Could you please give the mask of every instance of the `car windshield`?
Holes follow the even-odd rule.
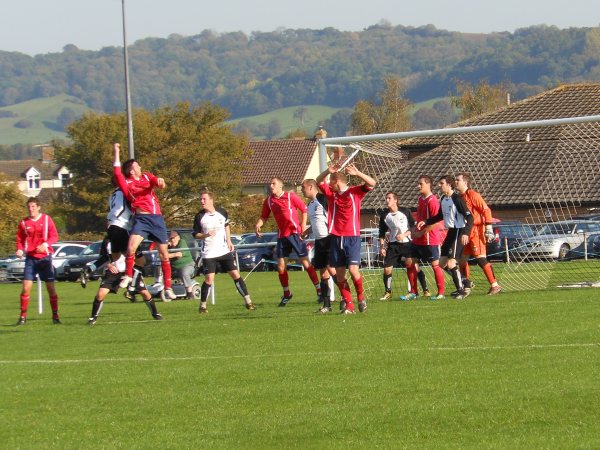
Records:
[[[552,224],[547,224],[543,226],[538,230],[537,235],[563,234],[571,234],[573,229],[575,225],[571,224],[562,223],[550,223]]]
[[[86,247],[81,253],[82,256],[95,254],[99,254],[101,246],[101,242],[95,242]]]
[[[531,226],[527,225],[506,225],[498,227],[500,232],[507,236],[529,237],[534,235],[534,230]]]

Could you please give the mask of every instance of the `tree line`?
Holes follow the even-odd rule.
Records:
[[[449,95],[457,78],[473,84],[484,78],[493,84],[509,83],[514,98],[523,98],[559,83],[600,79],[600,28],[571,28],[562,30],[551,26],[537,26],[520,29],[512,33],[471,34],[439,30],[432,26],[416,27],[394,26],[382,23],[358,32],[347,32],[334,29],[285,29],[247,34],[241,32],[221,33],[206,30],[195,36],[172,35],[167,38],[149,38],[137,41],[129,49],[134,107],[150,110],[183,101],[195,104],[208,100],[229,110],[233,118],[257,114],[288,106],[314,104],[352,108],[359,100],[374,98],[385,76],[392,75],[404,82],[407,98],[415,102]],[[59,53],[30,56],[13,52],[0,52],[0,107],[35,98],[66,93],[77,98],[96,111],[109,112],[124,110],[122,48],[107,47],[97,51],[85,51],[70,43]],[[425,118],[435,112],[425,111]]]

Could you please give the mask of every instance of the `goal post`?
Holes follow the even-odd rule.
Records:
[[[343,161],[343,165],[352,162],[362,171],[376,178],[379,186],[363,200],[363,227],[377,227],[377,215],[385,206],[385,193],[392,190],[398,194],[400,206],[415,208],[417,199],[416,180],[419,175],[427,174],[435,180],[445,174],[469,173],[473,179],[473,188],[482,193],[499,225],[511,223],[527,225],[507,238],[499,236],[498,252],[492,256],[495,275],[506,291],[536,290],[558,287],[600,286],[600,231],[598,222],[591,220],[575,229],[569,229],[577,216],[596,210],[600,215],[600,115],[478,125],[382,134],[326,138],[319,140],[319,161],[323,172],[329,164]],[[372,255],[373,264],[365,270],[366,278],[373,278],[375,292],[368,294],[371,299],[380,294],[382,289],[379,255]],[[480,277],[481,286],[488,285],[479,268],[470,271]],[[403,283],[401,290],[406,289],[405,275],[399,273],[393,277]],[[436,286],[429,269],[430,286]],[[433,184],[434,193],[438,193],[437,184]]]

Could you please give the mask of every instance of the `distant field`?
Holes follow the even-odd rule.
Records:
[[[9,111],[15,114],[17,117],[0,117],[0,144],[10,145],[18,143],[31,144],[39,144],[46,143],[55,138],[65,138],[66,134],[56,125],[56,120],[62,109],[66,107],[70,108],[79,115],[91,109],[76,102],[75,98],[65,95],[57,96],[32,100],[9,106],[1,107],[0,111]],[[31,121],[32,125],[27,128],[18,128],[13,125],[23,119]]]
[[[63,326],[52,325],[48,313],[38,317],[34,300],[27,326],[16,328],[19,285],[0,285],[0,398],[0,442],[4,448],[287,448],[328,449],[371,448],[463,448],[467,449],[600,448],[600,406],[598,386],[600,296],[596,289],[550,290],[484,296],[482,286],[465,301],[370,301],[366,314],[318,316],[314,291],[305,273],[293,272],[289,276],[295,298],[284,308],[277,307],[280,290],[275,273],[252,273],[246,281],[258,309],[245,311],[230,279],[219,274],[216,283],[216,306],[209,305],[209,315],[199,316],[196,301],[178,301],[157,304],[166,320],[153,322],[143,304],[132,304],[119,295],[109,297],[95,328],[86,325],[96,282],[83,291],[77,283],[59,283]]]

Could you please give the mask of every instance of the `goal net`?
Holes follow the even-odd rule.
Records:
[[[471,187],[481,193],[493,212],[495,241],[486,247],[496,276],[504,291],[539,290],[560,287],[566,288],[600,286],[600,116],[570,118],[511,123],[501,123],[412,132],[322,139],[320,143],[321,159],[342,166],[352,163],[360,170],[376,178],[378,183],[375,189],[364,198],[362,207],[363,229],[363,273],[370,300],[383,294],[383,288],[377,231],[379,213],[385,208],[385,195],[389,190],[397,193],[400,206],[415,210],[418,196],[417,181],[419,175],[429,175],[434,179],[433,191],[439,195],[437,180],[441,175],[471,174]],[[394,270],[394,294],[407,292],[407,282],[403,267]],[[486,291],[489,286],[480,269],[474,265],[471,272],[480,293]],[[431,269],[426,267],[425,271],[430,291],[435,295],[436,287]],[[352,185],[362,181],[349,179]],[[449,276],[446,285],[452,286]]]

